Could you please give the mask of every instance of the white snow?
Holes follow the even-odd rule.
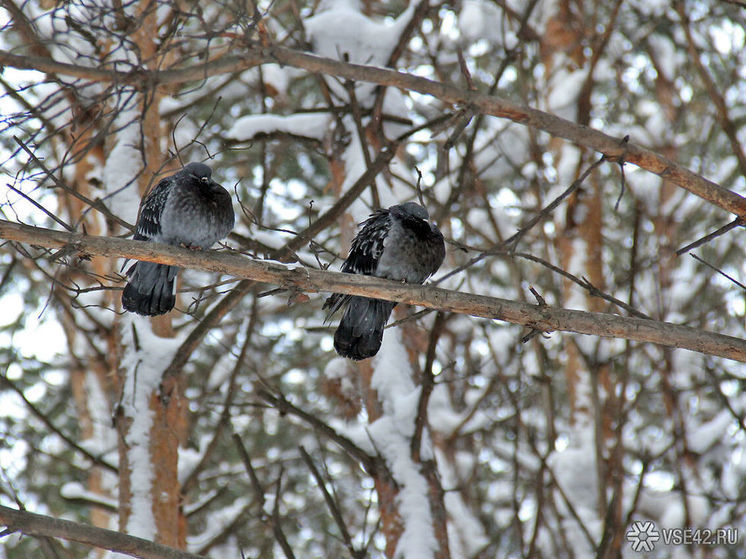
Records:
[[[452,557],[473,557],[489,542],[482,525],[471,509],[465,503],[460,493],[449,491],[444,494],[444,500],[450,521],[447,526],[448,532],[449,545]],[[438,451],[437,458],[442,485],[444,489],[461,486],[463,481],[451,465],[446,456]],[[474,458],[470,454],[468,458]]]
[[[440,383],[435,385],[431,394],[428,406],[428,421],[432,430],[445,434],[447,436],[453,434],[454,430],[462,424],[472,410],[468,408],[463,412],[459,413],[454,410],[450,401],[448,388],[443,384]],[[477,410],[468,420],[460,430],[462,434],[472,432],[488,425],[492,421],[482,412]]]
[[[659,66],[659,69],[665,78],[672,82],[678,74],[678,69],[680,62],[677,58],[677,53],[676,48],[669,37],[659,34],[652,33],[647,39],[655,55],[655,59]]]
[[[432,515],[428,499],[428,487],[426,481],[419,471],[419,465],[411,459],[410,444],[420,391],[414,384],[407,353],[402,342],[400,328],[386,329],[381,349],[373,361],[374,372],[370,383],[378,394],[384,414],[369,426],[367,431],[376,450],[381,453],[400,489],[397,499],[404,529],[397,546],[395,558],[432,558],[437,545],[433,529]],[[425,429],[423,433],[422,448],[423,459],[432,456],[429,435]]]
[[[369,426],[368,430],[377,450],[383,455],[394,478],[401,487],[397,496],[398,508],[403,520],[404,529],[397,546],[395,558],[432,558],[437,545],[433,530],[431,510],[427,496],[428,490],[427,482],[419,472],[419,466],[411,460],[409,438],[401,432],[402,427],[393,417],[385,415]]]
[[[260,134],[268,134],[277,132],[290,134],[298,136],[322,140],[327,133],[332,118],[326,113],[299,113],[290,115],[262,114],[245,116],[238,119],[227,133],[225,137],[240,141],[248,141]]]
[[[138,148],[141,132],[139,124],[140,120],[140,113],[136,105],[135,99],[133,96],[122,108],[115,120],[115,126],[123,128],[118,133],[114,144],[105,163],[103,173],[103,184],[107,190],[106,204],[112,212],[130,223],[135,223],[140,203],[140,195],[137,183],[137,175],[143,168],[142,155]]]
[[[572,242],[572,255],[567,268],[568,272],[579,277],[587,276],[587,271],[586,264],[588,255],[587,252],[587,245],[584,239],[580,238],[575,238]],[[582,288],[573,286],[571,290],[570,294],[564,304],[564,308],[583,310],[587,310],[586,292]]]
[[[502,11],[494,4],[480,0],[465,0],[458,17],[458,28],[465,41],[472,43],[482,39],[496,45],[503,41],[503,31],[507,31],[505,38],[507,48],[512,48],[516,36],[508,29],[504,29],[506,24],[502,17]]]
[[[548,86],[549,94],[546,100],[546,109],[550,112],[567,119],[572,120],[576,120],[577,102],[582,86],[587,79],[587,69],[568,70],[565,65],[564,56],[561,56],[557,62],[555,68],[552,73]]]
[[[671,4],[666,0],[630,0],[629,4],[644,14],[651,16],[661,16],[668,8]]]
[[[595,444],[592,426],[585,426],[581,428],[574,428],[570,444],[566,449],[551,454],[548,460],[556,478],[562,488],[568,495],[572,495],[573,503],[584,507],[590,510],[596,509],[598,501],[597,488],[597,477],[596,454],[590,449],[595,449]]]
[[[277,231],[274,231],[253,227],[250,235],[252,239],[272,249],[280,249],[292,238],[289,234]]]
[[[340,357],[333,358],[335,359],[330,360],[324,370],[323,376],[328,379],[337,379],[340,383],[340,390],[345,394],[354,395],[356,392],[356,388],[351,379],[348,369],[348,360]]]
[[[170,338],[160,338],[152,332],[149,319],[129,314],[122,318],[123,343],[126,348],[122,361],[122,366],[126,374],[120,403],[124,417],[131,422],[127,434],[128,461],[132,494],[131,501],[131,511],[126,528],[126,533],[152,540],[156,537],[156,526],[151,505],[153,497],[151,493],[153,476],[150,448],[153,413],[150,407],[150,398],[159,385],[164,367],[169,364],[188,332],[182,333],[180,337]],[[132,334],[136,328],[139,351],[135,351]]]
[[[315,52],[322,56],[338,60],[348,55],[350,62],[374,66],[383,66],[395,47],[402,33],[412,16],[416,2],[412,1],[404,12],[392,22],[374,20],[361,13],[359,3],[348,0],[328,0],[322,4],[322,10],[304,22],[307,35],[313,46]],[[356,98],[364,107],[375,89],[373,84],[356,84]],[[348,95],[343,85],[333,80],[327,80],[333,92],[346,100]]]
[[[688,429],[687,434],[687,440],[689,448],[695,453],[704,454],[714,445],[722,441],[729,427],[736,421],[728,410],[722,410],[720,413],[710,420],[696,427]]]
[[[261,76],[267,89],[274,89],[278,94],[282,96],[286,95],[290,82],[296,78],[307,75],[304,70],[287,67],[283,67],[277,64],[265,64],[261,66]],[[259,68],[253,68],[242,72],[241,79],[254,87],[258,87],[260,82]]]
[[[116,499],[108,498],[105,496],[88,490],[81,484],[77,482],[66,482],[60,489],[60,495],[66,499],[82,499],[92,503],[99,503],[111,508],[116,509],[118,505],[118,501]]]
[[[228,526],[235,521],[238,515],[244,511],[251,501],[248,497],[239,497],[227,506],[211,514],[209,525],[205,526],[203,531],[199,534],[189,535],[187,538],[187,550],[195,552],[210,542]],[[267,494],[268,497],[273,494]],[[271,508],[269,511],[271,515]]]

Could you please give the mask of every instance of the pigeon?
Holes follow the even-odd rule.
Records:
[[[226,189],[211,179],[212,169],[203,163],[194,162],[188,164],[176,174],[162,179],[143,201],[140,215],[133,239],[158,242],[195,249],[206,249],[227,235],[233,228],[235,218],[230,195]],[[174,285],[179,267],[143,261],[137,261],[127,270],[128,282],[122,294],[123,309],[142,315],[153,316],[164,314],[173,309],[175,302]]]
[[[341,272],[367,275],[410,283],[421,284],[438,270],[445,257],[445,248],[443,236],[436,225],[429,222],[429,214],[423,206],[412,202],[374,211],[369,218],[360,224],[361,228],[352,242],[349,254],[342,266]],[[329,322],[336,312],[345,307],[344,313],[334,336],[334,347],[339,355],[354,360],[361,360],[374,356],[381,347],[383,330],[396,302],[335,293],[328,298],[322,308],[329,309],[325,322]]]

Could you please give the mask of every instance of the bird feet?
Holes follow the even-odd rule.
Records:
[[[193,245],[186,243],[181,242],[179,246],[183,248],[184,248],[195,251],[201,251],[202,249],[203,248],[197,245]]]

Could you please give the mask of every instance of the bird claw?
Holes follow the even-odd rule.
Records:
[[[202,249],[203,248],[199,246],[181,242],[179,245],[180,247],[188,249],[194,251],[201,251]]]

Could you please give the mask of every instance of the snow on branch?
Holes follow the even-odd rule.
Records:
[[[276,261],[256,261],[236,253],[207,251],[195,251],[156,243],[68,233],[0,220],[0,238],[45,247],[63,249],[62,254],[88,256],[93,255],[130,258],[223,273],[246,279],[279,285],[290,290],[313,292],[336,292],[377,298],[523,325],[542,332],[561,331],[624,339],[680,348],[746,362],[746,340],[722,334],[661,321],[529,304],[510,300],[425,286],[412,286],[373,277],[318,270],[296,266],[286,266]]]
[[[394,70],[330,59],[279,46],[263,47],[257,44],[243,46],[241,55],[225,56],[187,67],[153,71],[142,68],[127,72],[104,68],[94,68],[59,62],[46,57],[17,55],[6,51],[0,51],[0,64],[22,69],[28,69],[73,76],[94,81],[117,82],[121,84],[140,84],[146,87],[200,80],[207,77],[245,70],[264,64],[274,63],[346,79],[394,87],[436,97],[443,102],[470,107],[483,113],[535,128],[625,162],[631,163],[662,177],[717,206],[739,216],[746,216],[746,198],[701,176],[657,153],[630,142],[623,142],[600,131],[540,110],[518,104],[498,96],[490,95]]]

